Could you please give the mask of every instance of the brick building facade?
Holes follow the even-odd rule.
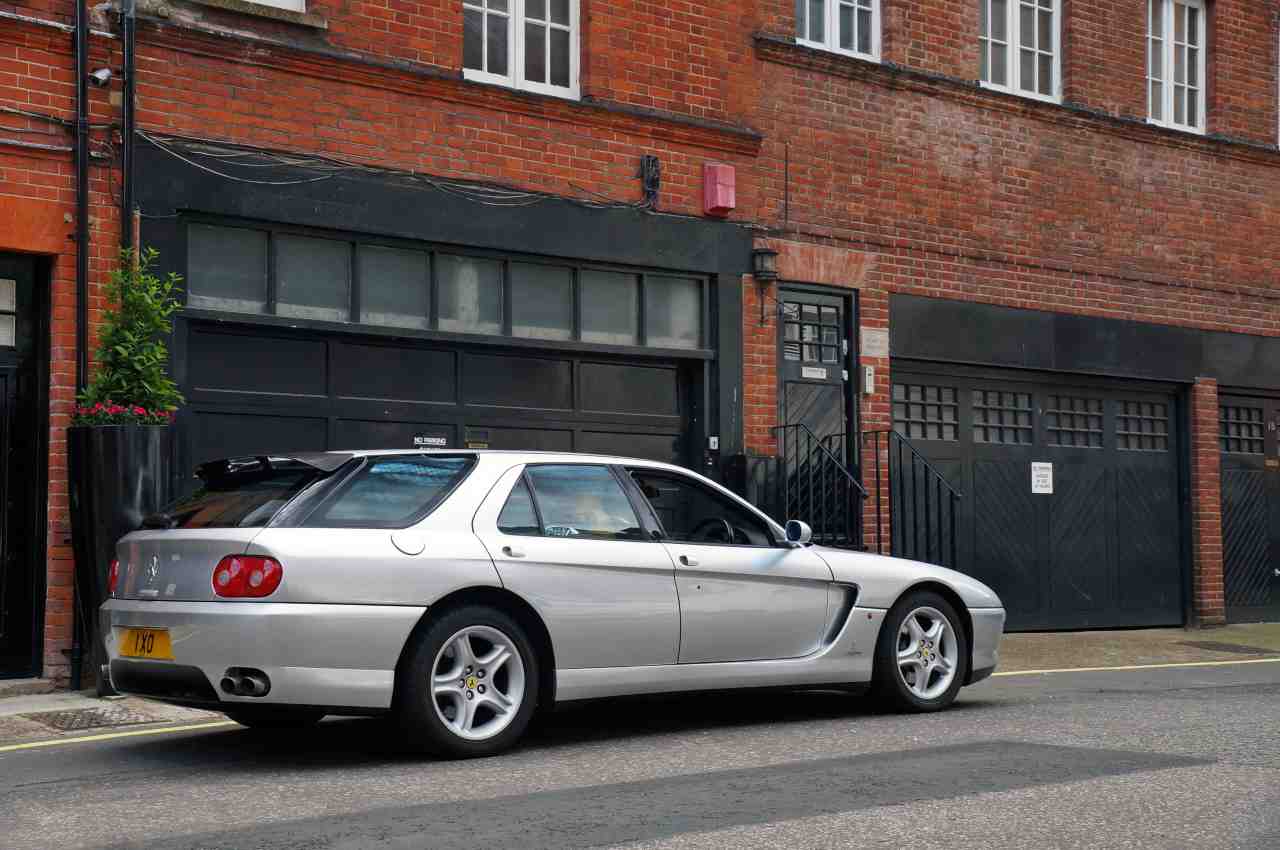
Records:
[[[174,331],[174,373],[190,402],[177,421],[179,469],[218,453],[377,444],[627,449],[723,476],[784,514],[787,476],[801,469],[784,426],[805,424],[870,491],[863,510],[863,542],[946,561],[948,553],[1014,601],[1022,628],[1162,624],[1274,615],[1280,592],[1269,578],[1280,494],[1273,466],[1280,371],[1278,92],[1276,3],[1083,0],[813,0],[694,3],[502,0],[148,0],[137,4],[134,196],[140,237],[188,281],[188,306]],[[0,3],[0,251],[32,314],[14,354],[11,440],[47,462],[6,468],[10,493],[41,494],[7,521],[6,607],[28,610],[1,674],[66,677],[72,602],[64,434],[75,391],[76,328],[73,2]],[[92,10],[89,69],[113,68],[114,80],[90,89],[89,326],[120,238],[123,34],[118,6]],[[736,203],[725,215],[704,209],[704,166],[732,165]],[[923,502],[912,457],[943,479],[918,481],[959,501]],[[777,281],[752,277],[753,252],[777,251]],[[1053,464],[1053,492],[1027,487],[1030,464]],[[457,376],[425,390],[390,376],[398,372]],[[613,385],[634,386],[651,410],[607,390]],[[308,384],[305,363],[324,363],[323,376]]]

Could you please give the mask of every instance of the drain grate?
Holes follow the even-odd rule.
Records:
[[[125,706],[107,706],[93,708],[25,714],[20,716],[59,731],[76,731],[93,728],[147,723],[154,722],[153,717]]]
[[[1182,641],[1180,645],[1211,651],[1236,654],[1264,656],[1274,654],[1272,650],[1240,644],[1210,641]]]

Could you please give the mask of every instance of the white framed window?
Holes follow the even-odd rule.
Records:
[[[258,5],[268,6],[301,13],[306,13],[306,0],[252,0],[252,2]]]
[[[1202,134],[1205,130],[1206,15],[1203,0],[1148,0],[1149,19],[1147,69],[1149,122]]]
[[[577,98],[579,94],[579,0],[463,0],[464,20],[464,77],[468,79],[564,97]]]
[[[1057,102],[1061,97],[1060,0],[979,0],[980,82],[984,86],[1038,99]]]
[[[796,0],[797,42],[804,45],[877,61],[880,55],[880,0]]]

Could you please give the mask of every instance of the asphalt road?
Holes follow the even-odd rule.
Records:
[[[1280,662],[1228,666],[1016,676],[994,679],[964,691],[955,709],[939,715],[900,716],[876,712],[866,701],[829,693],[708,696],[601,702],[572,707],[544,720],[525,747],[502,757],[470,762],[439,762],[403,755],[385,725],[371,720],[330,720],[313,732],[271,736],[234,727],[62,745],[0,754],[0,849],[145,847],[149,850],[335,850],[349,848],[727,848],[750,847],[821,848],[1280,848]]]

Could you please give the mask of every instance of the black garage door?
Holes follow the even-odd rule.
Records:
[[[960,567],[995,588],[1009,609],[1008,628],[1019,630],[1169,625],[1181,623],[1183,611],[1177,427],[1175,396],[1157,387],[944,369],[893,363],[893,424],[964,494],[957,517]]]
[[[1222,395],[1220,399],[1220,428],[1224,597],[1227,619],[1232,622],[1268,621],[1280,619],[1280,430],[1280,401],[1255,397]]]
[[[348,334],[195,322],[187,322],[182,383],[189,402],[182,416],[184,469],[211,458],[276,451],[377,448],[451,447],[602,452],[684,463],[688,407],[686,371],[703,365],[682,365],[680,361],[389,340]]]

